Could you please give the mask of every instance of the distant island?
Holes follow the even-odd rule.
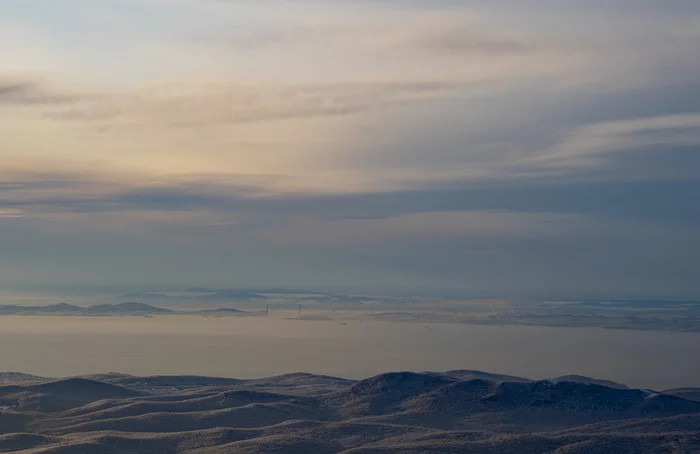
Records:
[[[433,329],[434,324],[456,324],[501,327],[517,325],[562,328],[598,328],[620,330],[661,331],[676,333],[700,333],[700,308],[696,303],[684,302],[677,305],[683,308],[664,312],[649,310],[651,304],[644,302],[636,306],[632,303],[625,303],[624,309],[618,309],[618,303],[606,305],[597,312],[590,312],[590,303],[547,303],[529,306],[488,306],[488,302],[481,302],[477,305],[432,306],[439,311],[426,310],[430,305],[392,304],[373,304],[370,311],[351,305],[339,307],[328,306],[315,300],[293,298],[275,300],[266,306],[287,320],[348,323],[357,322],[419,323],[426,325],[426,329]],[[0,316],[20,315],[25,316],[137,316],[152,317],[156,315],[199,316],[220,318],[225,317],[241,317],[267,315],[267,310],[260,307],[259,303],[247,310],[230,307],[210,307],[206,301],[191,301],[187,306],[174,306],[166,308],[140,302],[106,303],[88,306],[80,306],[64,303],[41,306],[0,305]],[[305,310],[297,316],[289,316],[301,306]],[[226,302],[219,302],[220,306],[226,306]],[[167,307],[171,302],[163,302]]]
[[[135,302],[127,302],[118,304],[103,304],[84,307],[63,303],[44,306],[22,306],[12,305],[0,306],[0,315],[80,315],[87,316],[110,315],[135,315],[162,314],[175,313],[172,310],[163,308],[155,307],[147,304]]]
[[[220,308],[218,309],[212,309],[202,310],[201,313],[206,314],[215,314],[240,313],[244,313],[244,311],[236,309],[230,308]]]
[[[196,314],[227,315],[244,315],[253,313],[232,308],[212,309],[197,311],[175,311],[170,309],[158,307],[143,303],[135,302],[126,302],[118,304],[102,304],[83,307],[71,304],[63,303],[41,306],[0,305],[0,316],[19,315],[43,315],[66,316],[93,316],[132,315],[144,316],[149,315],[191,315]]]

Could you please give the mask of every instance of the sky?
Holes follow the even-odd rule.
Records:
[[[2,0],[0,8],[0,284],[5,289],[50,286],[273,286],[411,289],[505,296],[698,299],[700,293],[700,4],[695,0],[460,0],[34,0]]]

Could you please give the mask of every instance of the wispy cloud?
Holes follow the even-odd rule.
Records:
[[[63,111],[53,112],[51,118],[56,119],[102,123],[111,126],[167,126],[180,127],[219,124],[233,124],[316,117],[343,116],[364,112],[380,107],[442,92],[450,88],[447,83],[431,82],[397,82],[282,86],[266,85],[256,86],[226,82],[197,82],[167,83],[145,87],[135,93],[120,95],[106,95],[79,103]]]
[[[506,57],[512,55],[531,53],[548,50],[553,53],[555,47],[550,45],[548,49],[535,38],[522,31],[509,30],[501,24],[474,14],[454,14],[443,13],[423,16],[410,21],[405,25],[380,34],[372,40],[377,49],[388,53],[393,52],[401,55],[430,60],[447,57],[462,58],[480,58],[487,63],[489,58],[494,59]]]
[[[18,78],[13,79],[5,78],[7,79],[0,78],[0,106],[5,105],[45,105],[62,104],[77,101],[81,96],[53,89],[47,85],[33,80],[22,79]]]
[[[669,147],[683,147],[700,146],[700,114],[685,114],[654,117],[638,118],[587,125],[578,129],[552,148],[541,153],[533,160],[539,164],[568,167],[598,163],[608,155],[617,152],[629,152],[633,150],[657,148],[660,152],[667,151]]]
[[[368,17],[369,12],[324,17],[324,21],[299,19],[295,22],[283,23],[276,25],[252,27],[229,27],[216,31],[210,31],[190,39],[196,43],[243,51],[261,51],[279,49],[289,51],[299,47],[314,51],[326,49],[336,49],[345,53],[370,53],[375,52],[409,54],[427,59],[439,58],[446,55],[461,56],[487,56],[498,57],[504,54],[530,52],[545,46],[537,45],[534,38],[522,32],[516,32],[495,21],[480,15],[455,11],[449,12],[409,12],[389,14],[380,10],[372,11],[377,17]]]

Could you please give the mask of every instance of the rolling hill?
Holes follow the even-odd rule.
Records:
[[[359,381],[307,374],[292,374],[256,380],[243,380],[190,376],[168,377],[136,377],[120,374],[105,374],[56,380],[18,374],[3,374],[6,384],[0,387],[0,452],[43,453],[185,453],[190,454],[247,453],[406,453],[545,453],[664,452],[691,453],[700,451],[700,402],[683,398],[680,391],[659,392],[630,389],[618,384],[574,376],[538,381],[474,371],[452,371],[444,373],[389,373]]]

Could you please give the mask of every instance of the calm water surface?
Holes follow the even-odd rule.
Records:
[[[346,326],[337,321],[301,321],[272,318],[215,318],[174,316],[148,319],[140,317],[83,318],[79,317],[0,317],[0,371],[15,371],[55,377],[107,372],[118,372],[138,375],[189,374],[244,378],[255,378],[299,371],[362,379],[386,371],[443,371],[453,369],[473,369],[538,378],[577,374],[618,381],[632,386],[659,389],[679,387],[700,387],[700,334],[577,328],[573,329],[518,326],[494,327],[469,325],[433,324],[431,331],[421,324],[347,321]]]

